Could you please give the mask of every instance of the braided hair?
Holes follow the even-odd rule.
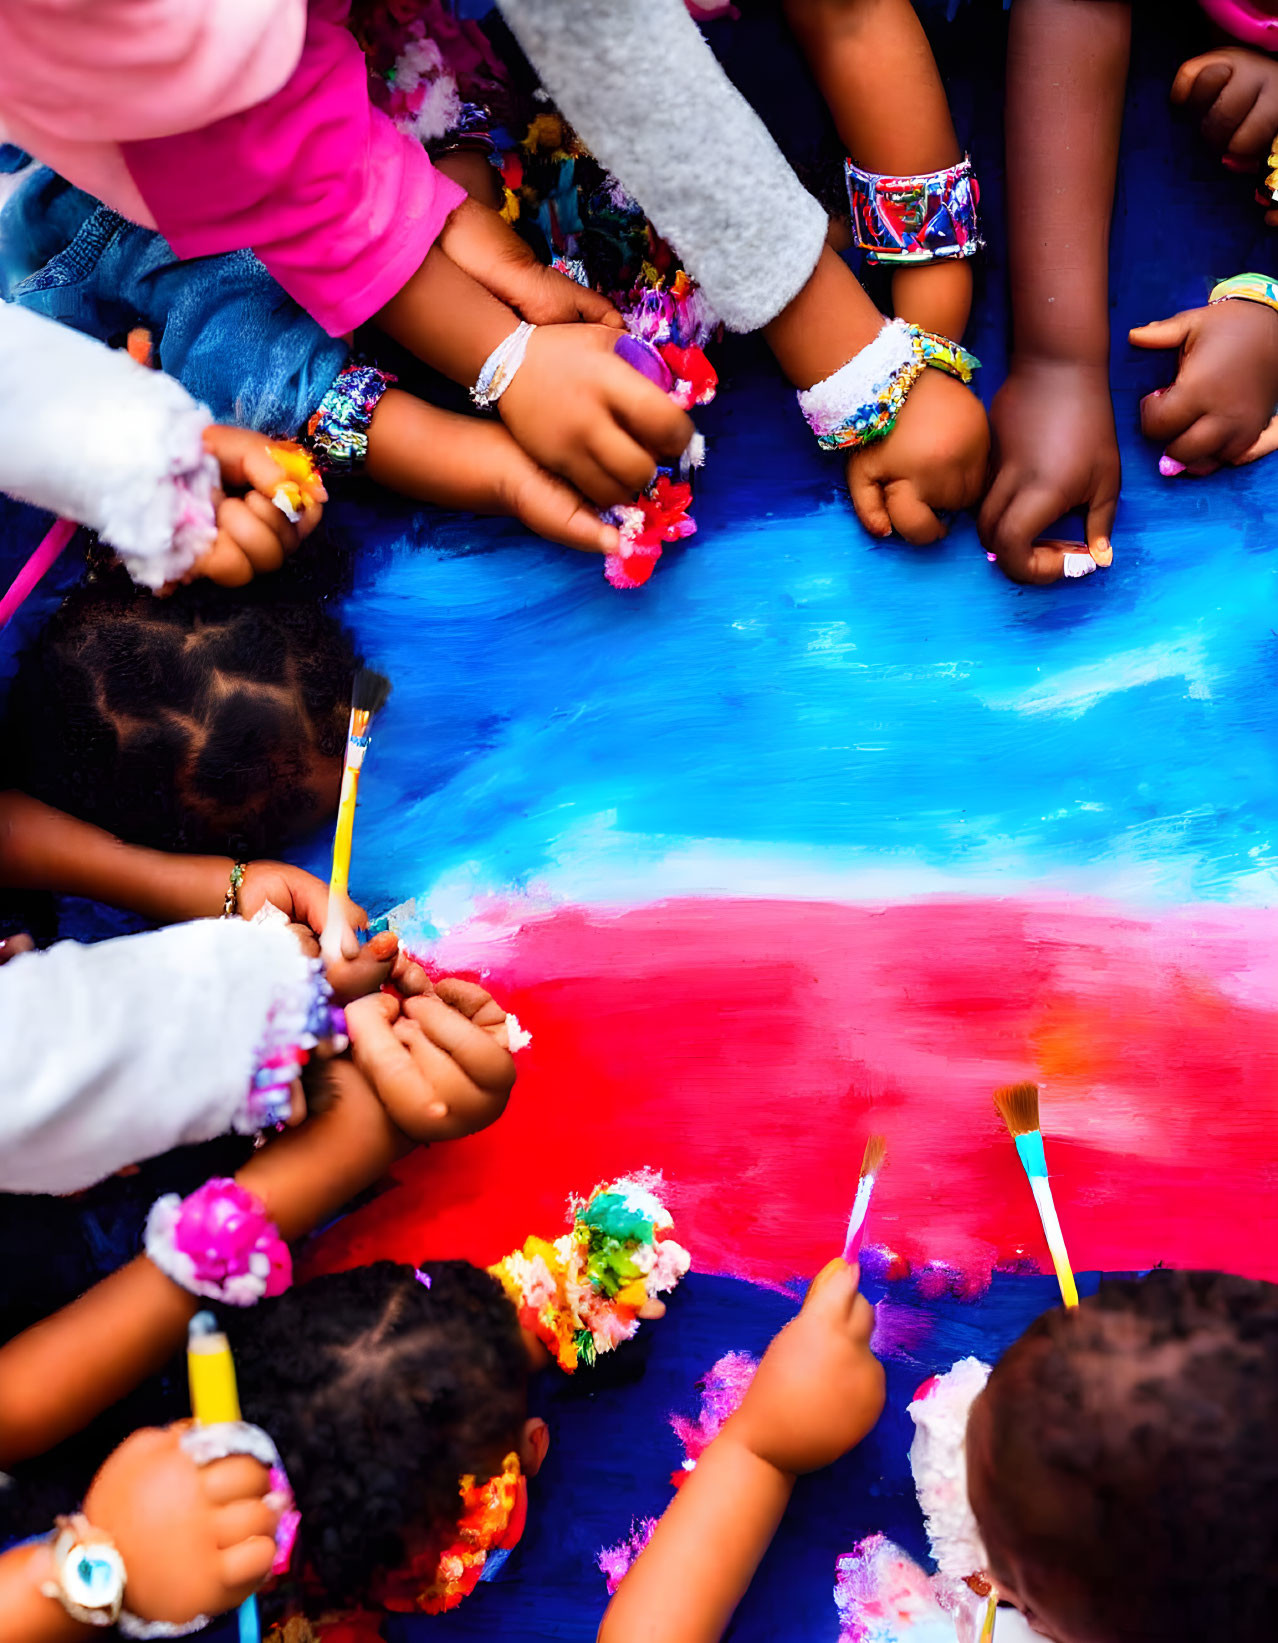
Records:
[[[1073,1311],[1053,1310],[1035,1322],[998,1362],[984,1396],[991,1512],[978,1513],[993,1563],[1027,1570],[1070,1614],[1069,1634],[1124,1643],[1193,1643],[1224,1637],[1235,1643],[1269,1643],[1278,1601],[1278,1286],[1219,1273],[1157,1271],[1138,1281],[1110,1281]],[[1045,1626],[1062,1620],[1041,1599],[1035,1605]]]
[[[301,1558],[335,1602],[351,1602],[365,1595],[372,1576],[406,1561],[406,1530],[424,1530],[442,1543],[456,1527],[461,1511],[460,1480],[468,1472],[482,1479],[498,1471],[505,1456],[518,1447],[526,1410],[528,1362],[514,1308],[495,1278],[461,1260],[425,1265],[429,1288],[408,1265],[381,1261],[349,1271],[319,1277],[229,1321],[244,1416],[267,1429],[280,1451],[301,1513]]]
[[[271,854],[316,816],[312,785],[321,760],[334,760],[333,801],[356,657],[350,637],[314,597],[281,598],[281,591],[225,590],[200,581],[160,601],[116,574],[76,588],[22,657],[9,699],[7,742],[13,764],[8,780],[33,796],[134,843],[162,849],[252,857]]]

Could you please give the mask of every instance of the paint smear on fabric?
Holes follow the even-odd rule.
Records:
[[[1270,915],[1237,907],[1142,915],[1106,903],[948,898],[890,905],[687,898],[639,908],[534,910],[505,902],[438,942],[427,957],[443,970],[478,975],[533,1034],[507,1115],[486,1133],[407,1158],[393,1189],[332,1229],[319,1245],[322,1266],[431,1255],[493,1261],[560,1216],[569,1194],[647,1160],[667,1174],[678,1233],[699,1268],[777,1284],[818,1270],[841,1240],[867,1128],[885,1133],[893,1160],[876,1191],[874,1240],[941,1292],[984,1284],[995,1267],[1048,1270],[1041,1228],[1016,1155],[990,1099],[999,1084],[1037,1080],[1059,1211],[1076,1270],[1142,1270],[1159,1263],[1217,1267],[1278,1279],[1278,1174],[1268,1097],[1278,1079],[1278,991]]]

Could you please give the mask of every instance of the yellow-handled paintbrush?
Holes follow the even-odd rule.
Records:
[[[355,677],[335,834],[328,911],[321,939],[321,954],[327,964],[343,957],[343,939],[349,929],[346,906],[352,848],[354,819],[360,773],[369,744],[372,720],[388,699],[391,687],[385,676],[370,669],[361,669]]]

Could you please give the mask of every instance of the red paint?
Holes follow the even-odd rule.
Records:
[[[399,1186],[330,1231],[320,1249],[325,1265],[452,1254],[490,1263],[534,1232],[553,1238],[564,1229],[566,1196],[645,1164],[664,1169],[679,1233],[698,1267],[775,1283],[815,1272],[840,1245],[868,1131],[886,1133],[889,1153],[875,1192],[867,1241],[934,1268],[939,1287],[983,1282],[993,1264],[1027,1258],[1050,1271],[1026,1178],[990,1100],[997,1085],[1037,1078],[1056,1200],[1075,1269],[1125,1270],[1163,1263],[1220,1267],[1278,1280],[1278,974],[1270,914],[1222,908],[1139,918],[1106,904],[939,900],[890,906],[686,899],[619,913],[576,908],[543,915],[502,908],[441,944],[440,962],[476,972],[533,1035],[507,1116],[483,1136],[417,1153],[396,1170]]]

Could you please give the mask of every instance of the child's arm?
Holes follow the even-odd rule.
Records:
[[[146,1256],[139,1256],[57,1313],[30,1328],[0,1349],[0,1467],[40,1453],[78,1430],[148,1376],[159,1371],[182,1344],[190,1319],[203,1303],[167,1278]],[[373,1090],[350,1062],[337,1060],[329,1069],[335,1095],[333,1105],[255,1153],[235,1179],[261,1199],[286,1241],[312,1230],[377,1179],[411,1146],[396,1129]]]
[[[1014,348],[1008,379],[993,403],[996,474],[980,516],[981,537],[1013,580],[1051,583],[1063,573],[1063,550],[1035,541],[1057,517],[1085,506],[1087,544],[1105,551],[1112,533],[1122,473],[1109,388],[1108,245],[1130,44],[1130,6],[1123,0],[1016,0],[1011,19],[1007,77],[1008,228],[1011,271]]]
[[[846,150],[860,169],[881,175],[914,176],[954,165],[962,158],[943,86],[926,36],[910,0],[785,0],[788,19],[807,56]],[[950,258],[895,270],[893,280],[894,309],[899,317],[955,340],[961,340],[969,318],[973,279],[968,259]]]
[[[393,387],[384,394],[371,418],[365,471],[370,478],[401,494],[445,508],[515,517],[545,539],[587,552],[608,553],[616,551],[620,535],[569,484],[539,467],[501,423],[448,412]]]
[[[676,463],[693,436],[693,423],[663,392],[615,355],[616,328],[601,324],[541,326],[530,336],[524,361],[498,402],[499,416],[535,463],[560,475],[602,508],[628,502],[652,480],[658,461]],[[458,384],[473,387],[488,356],[517,328],[518,316],[435,246],[405,287],[374,316],[378,324],[404,346]]]
[[[874,1312],[857,1293],[859,1272],[838,1260],[817,1276],[801,1312],[773,1341],[739,1410],[705,1451],[612,1600],[600,1628],[599,1643],[716,1643],[746,1590],[784,1512],[798,1474],[826,1466],[860,1441],[876,1423],[884,1402],[884,1372],[869,1350]]]
[[[230,858],[174,854],[127,844],[101,829],[58,811],[20,792],[0,792],[0,886],[84,897],[124,909],[159,924],[217,916],[223,911],[235,863]],[[265,861],[247,864],[235,903],[236,910],[250,918],[269,899],[293,921],[322,932],[327,910],[328,887],[316,877],[290,864]],[[365,910],[352,904],[351,917],[357,928],[367,924]]]

